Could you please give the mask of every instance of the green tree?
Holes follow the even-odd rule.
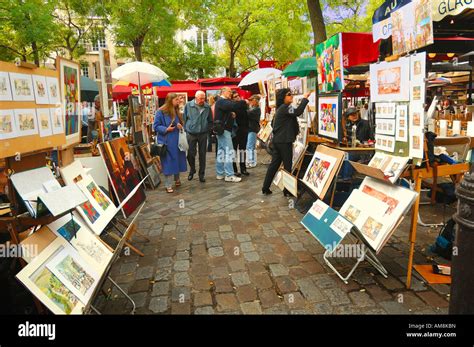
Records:
[[[177,28],[178,15],[176,17],[179,7],[176,1],[168,0],[115,0],[111,2],[111,22],[116,41],[126,46],[133,47],[135,60],[143,61],[143,51],[146,46],[155,46],[160,44],[164,41],[172,41]]]
[[[32,59],[36,65],[40,65],[41,60],[45,58],[53,48],[55,35],[58,28],[51,13],[54,11],[55,2],[46,0],[3,0],[0,4],[0,49],[1,59],[10,60],[17,57],[24,61]]]

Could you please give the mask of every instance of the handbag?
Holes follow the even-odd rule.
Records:
[[[189,147],[186,134],[182,128],[179,132],[179,136],[178,145],[179,150],[185,152],[189,149]]]

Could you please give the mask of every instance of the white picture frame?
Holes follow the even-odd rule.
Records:
[[[395,150],[395,137],[393,136],[384,135],[376,134],[375,137],[375,149],[387,152],[393,153]]]
[[[383,62],[370,65],[370,75],[371,81],[370,85],[371,99],[372,102],[390,101],[409,101],[409,80],[410,82],[409,74],[410,58],[401,58],[397,61],[391,62]]]
[[[54,77],[46,77],[46,82],[48,94],[49,102],[49,104],[59,106],[61,102],[59,86],[59,82],[58,78]]]
[[[53,134],[52,124],[51,117],[51,113],[49,108],[37,108],[36,110],[37,120],[40,137],[45,137],[54,135]]]
[[[57,238],[49,245],[25,267],[16,275],[19,281],[23,283],[28,290],[50,310],[53,314],[82,314],[85,307],[84,303],[69,289],[65,285],[65,284],[46,267],[47,262],[64,248],[71,247],[63,238]],[[62,297],[68,300],[54,301],[54,295],[47,295],[52,292],[49,289],[51,284],[55,285],[55,290],[60,292]]]
[[[52,128],[53,134],[55,135],[64,133],[64,119],[62,111],[62,107],[57,107],[53,108],[50,108],[50,112]]]
[[[329,178],[333,176],[331,174],[335,167],[338,158],[335,158],[326,154],[317,151],[316,150],[302,180],[319,198]]]
[[[14,109],[15,117],[15,125],[16,123],[18,137],[34,135],[38,135],[38,126],[36,113],[36,109]]]
[[[9,74],[8,72],[0,71],[0,101],[11,101],[13,100],[10,80]]]
[[[41,105],[46,105],[51,103],[49,101],[48,90],[45,76],[37,75],[32,75],[33,86],[35,97],[36,104]]]
[[[32,79],[31,75],[19,73],[9,73],[12,95],[13,101],[35,101],[35,98],[33,86]]]
[[[383,119],[376,119],[376,134],[389,135],[395,135],[396,131],[396,120],[394,119],[385,119],[381,118]]]

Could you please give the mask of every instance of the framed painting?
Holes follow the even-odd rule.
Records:
[[[180,113],[183,114],[184,112],[184,108],[186,104],[188,101],[188,94],[186,93],[175,93],[179,96],[177,97],[180,97],[179,106]]]
[[[38,108],[37,110],[36,108],[37,119],[39,130],[40,137],[45,137],[53,135],[50,110],[49,108]]]
[[[371,80],[370,89],[372,102],[391,101],[409,101],[409,95],[410,86],[409,79],[409,66],[410,58],[401,58],[397,61],[391,62],[384,62],[370,65],[370,76]]]
[[[275,80],[273,79],[271,79],[266,82],[267,83],[268,95],[268,99],[269,107],[275,107],[276,105],[276,99]]]
[[[298,78],[291,80],[288,81],[288,87],[293,95],[302,95],[303,93],[303,80]]]
[[[46,77],[46,82],[49,101],[49,104],[55,105],[59,105],[61,101],[60,102],[59,81],[57,78],[53,77]]]
[[[64,133],[63,117],[62,113],[62,109],[61,107],[58,107],[54,108],[50,108],[51,121],[53,134],[60,134]]]
[[[17,130],[18,136],[27,136],[34,135],[38,134],[38,129],[37,118],[35,109],[15,109],[15,123],[17,126]]]
[[[318,96],[318,135],[322,137],[328,138],[339,142],[342,138],[342,93],[335,93],[333,94],[326,94]]]
[[[60,86],[64,125],[67,146],[74,144],[79,143],[81,138],[80,116],[81,112],[80,87],[80,68],[78,63],[61,58],[57,58],[57,66],[59,66],[60,74]]]
[[[336,91],[342,91],[344,87],[343,50],[342,45],[342,37],[341,33],[334,35],[325,41],[316,46],[317,71],[319,92],[324,93]]]
[[[35,101],[35,97],[33,87],[32,79],[31,75],[18,73],[10,73],[10,79],[12,95],[14,101]]]
[[[322,199],[322,195],[323,189],[328,181],[333,179],[333,171],[336,167],[337,159],[326,154],[316,151],[312,159],[302,180],[316,195]]]

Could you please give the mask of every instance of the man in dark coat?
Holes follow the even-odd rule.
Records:
[[[306,93],[299,106],[295,110],[291,105],[293,101],[293,96],[288,88],[284,88],[277,91],[276,112],[272,123],[273,131],[273,141],[272,160],[268,168],[261,192],[266,195],[271,194],[270,185],[282,162],[285,170],[291,173],[292,167],[293,144],[299,132],[299,125],[296,117],[302,115],[309,101],[308,99],[310,92]]]
[[[247,111],[245,107],[245,109],[241,108],[235,112],[236,116],[236,120],[237,128],[236,133],[232,140],[234,150],[236,155],[236,159],[233,163],[234,172],[237,177],[239,177],[242,175],[248,176],[249,174],[246,169],[246,157],[247,141],[249,129],[249,121]],[[237,102],[242,100],[238,92],[234,90],[232,96],[232,100]],[[239,161],[240,173],[239,175],[238,171],[236,162]]]

